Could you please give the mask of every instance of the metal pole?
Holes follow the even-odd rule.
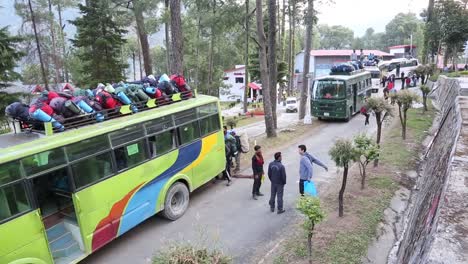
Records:
[[[413,34],[411,34],[410,37],[410,53],[412,57],[414,57],[413,54],[413,46],[412,48],[413,44]]]

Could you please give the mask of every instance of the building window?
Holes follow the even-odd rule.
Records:
[[[242,77],[236,77],[235,79],[235,83],[244,83],[244,78]]]

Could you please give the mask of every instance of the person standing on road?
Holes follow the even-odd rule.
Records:
[[[368,108],[367,103],[367,98],[365,98],[365,104],[361,107],[360,112],[360,113],[366,117],[365,122],[365,126],[369,124],[369,120],[370,114],[368,113],[367,106]]]
[[[298,145],[299,153],[301,156],[299,173],[300,175],[299,187],[299,191],[302,196],[304,195],[304,184],[306,181],[310,181],[313,175],[313,163],[314,163],[322,167],[327,171],[328,171],[328,167],[321,162],[310,154],[305,151],[307,150],[305,145]]]
[[[254,147],[255,153],[252,158],[252,165],[253,175],[254,181],[252,191],[252,198],[257,201],[257,196],[264,196],[262,195],[264,194],[260,193],[261,181],[264,173],[263,164],[264,166],[264,161],[262,153],[261,148],[258,144]]]
[[[240,170],[240,157],[242,146],[241,148],[241,143],[240,136],[238,136],[234,130],[231,130],[231,134],[234,138],[236,143],[237,154],[234,157],[236,165],[235,170],[234,168],[234,173],[238,173]]]
[[[405,73],[403,72],[401,72],[401,84],[402,82],[401,86],[401,90],[403,90],[405,87],[405,80],[406,82]]]
[[[226,165],[225,170],[223,173],[224,178],[226,178],[228,182],[227,185],[228,187],[231,183],[231,174],[232,156],[233,158],[237,154],[237,150],[235,144],[235,140],[233,136],[229,133],[228,134],[227,128],[228,127],[224,126],[224,131],[225,147]]]
[[[286,183],[286,174],[284,165],[281,164],[282,159],[281,152],[274,153],[274,161],[269,164],[268,171],[268,176],[271,182],[271,194],[269,202],[271,212],[274,212],[275,208],[275,197],[277,200],[277,214],[281,214],[284,213],[283,204],[283,198],[284,186]]]

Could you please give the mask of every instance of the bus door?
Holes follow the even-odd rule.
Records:
[[[28,177],[28,183],[29,187],[32,191],[32,197],[36,206],[40,209],[40,215],[45,228],[50,250],[56,263],[65,259],[72,260],[83,256],[83,247],[80,230],[76,217],[74,204],[72,198],[72,188],[70,175],[68,167],[62,164],[63,156],[63,149],[58,148],[56,149],[33,155],[22,160],[27,175],[32,175]]]
[[[356,112],[357,101],[358,85],[356,82],[355,84],[353,84],[352,88],[353,104],[353,113],[351,113],[352,115],[355,111]]]

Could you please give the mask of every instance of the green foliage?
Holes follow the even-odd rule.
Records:
[[[333,147],[330,149],[329,154],[338,167],[349,167],[349,164],[356,159],[356,150],[351,141],[347,139],[338,139],[335,143]]]
[[[375,113],[389,113],[387,114],[391,116],[393,115],[392,110],[393,109],[392,107],[384,98],[380,97],[370,97],[369,99],[368,97],[367,103],[368,111],[371,111]]]
[[[74,47],[82,48],[83,52],[77,55],[82,61],[82,71],[85,83],[93,86],[100,82],[105,83],[117,82],[123,79],[124,70],[126,66],[121,57],[122,47],[125,42],[122,36],[127,32],[116,22],[116,18],[121,11],[110,8],[110,4],[108,0],[89,1],[88,6],[79,5],[80,12],[83,16],[78,18],[72,22],[77,28],[77,36],[73,41]]]
[[[408,109],[412,107],[413,103],[418,102],[419,100],[419,96],[413,92],[410,91],[406,89],[405,90],[401,90],[391,95],[399,106],[401,107],[402,111],[406,112]]]
[[[352,45],[354,36],[354,32],[350,29],[344,26],[338,25],[329,26],[325,24],[322,24],[317,27],[320,38],[320,49],[343,49],[350,48]]]
[[[354,139],[354,144],[357,155],[357,159],[363,164],[367,165],[370,162],[378,158],[379,156],[379,149],[373,139],[365,134],[359,134],[361,135],[357,135]]]
[[[405,44],[409,44],[410,42],[411,35],[413,35],[413,42],[417,47],[422,47],[423,33],[423,21],[419,20],[414,13],[398,13],[386,26],[386,37],[388,46]]]
[[[420,87],[423,97],[428,97],[426,96],[430,93],[431,89],[426,85],[421,85]]]
[[[321,208],[319,199],[310,195],[306,195],[299,198],[296,206],[297,210],[303,214],[306,218],[306,221],[304,223],[304,227],[307,232],[311,232],[316,224],[320,223],[325,217],[325,214]]]
[[[215,250],[212,251],[205,248],[199,248],[187,245],[188,246],[175,246],[171,248],[165,252],[160,252],[153,258],[152,263],[155,264],[228,264],[233,263],[231,259],[220,252]]]
[[[18,37],[12,36],[9,34],[7,26],[0,29],[0,88],[6,86],[6,83],[16,80],[20,78],[20,75],[14,70],[17,66],[17,61],[25,54],[19,50],[18,44],[23,40]]]

